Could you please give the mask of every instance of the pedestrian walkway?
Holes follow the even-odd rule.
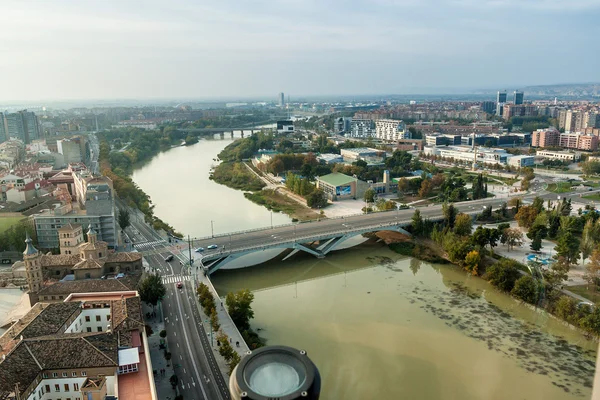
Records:
[[[159,308],[154,309],[143,302],[142,309],[145,315],[150,312],[157,311],[157,317],[145,318],[145,323],[150,326],[153,332],[148,338],[151,359],[155,386],[157,391],[157,395],[159,399],[175,398],[176,394],[169,381],[170,377],[175,373],[173,366],[174,364],[168,361],[164,357],[164,351],[161,347],[161,339],[158,333],[165,329],[165,325],[161,317]]]
[[[152,241],[140,242],[134,243],[133,246],[136,250],[141,251],[146,250],[150,250],[154,249],[155,246],[163,246],[167,242],[164,240],[155,240],[157,241]]]
[[[171,284],[184,281],[188,281],[192,280],[190,275],[170,275],[168,276],[163,276],[161,277],[163,285],[164,284]]]

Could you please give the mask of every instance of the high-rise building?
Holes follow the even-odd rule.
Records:
[[[77,163],[82,161],[82,156],[80,146],[80,144],[73,140],[66,139],[62,139],[57,141],[58,153],[62,154],[64,158],[64,163],[68,165],[70,163]]]
[[[401,139],[411,139],[411,134],[409,130],[407,130],[406,125],[403,121],[387,119],[379,119],[375,121],[376,129],[376,138],[386,141],[395,141]]]
[[[496,102],[499,103],[506,103],[507,99],[507,92],[505,91],[498,91],[497,94],[497,98]]]
[[[492,101],[483,101],[482,104],[482,110],[487,113],[494,113],[495,109],[495,103]]]
[[[16,138],[28,145],[31,141],[39,138],[39,125],[37,117],[35,113],[25,110],[14,113],[4,114],[4,129],[6,132],[7,139],[11,137]]]
[[[352,118],[351,123],[351,130],[349,135],[346,135],[350,137],[361,138],[366,138],[375,136],[375,128],[373,120],[364,118]]]
[[[523,104],[524,96],[524,92],[520,91],[514,91],[514,96],[513,101],[515,105],[519,105]]]
[[[283,92],[280,92],[278,98],[279,102],[279,106],[282,107],[285,105],[285,97]]]
[[[5,123],[4,114],[0,112],[0,143],[2,143],[8,140],[7,129],[6,131]]]

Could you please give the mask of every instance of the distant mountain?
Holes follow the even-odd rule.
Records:
[[[578,84],[562,84],[548,85],[528,86],[523,89],[527,96],[572,97],[582,97],[586,98],[593,97],[600,97],[600,83],[582,83]]]

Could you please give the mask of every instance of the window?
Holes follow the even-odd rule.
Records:
[[[74,383],[73,386],[74,391],[78,391],[79,389],[79,385],[78,383]]]
[[[43,377],[44,379],[48,378],[48,374],[47,373],[43,373]]]
[[[97,331],[100,332],[102,332],[102,327],[98,326],[100,327],[97,327]]]
[[[67,372],[63,372],[62,375],[62,377],[67,377],[68,376]]]
[[[55,384],[55,392],[59,392],[60,391],[60,387],[59,384]]]
[[[82,371],[81,374],[81,376],[87,376],[87,372],[86,371]]]
[[[55,372],[52,374],[53,378],[57,378],[58,377],[58,373]]]
[[[90,322],[91,318],[90,320],[90,316],[85,316],[85,320],[86,322]]]
[[[65,384],[64,385],[64,390],[65,392],[69,392],[69,384],[67,383]]]
[[[106,320],[109,321],[110,321],[110,314],[106,316]]]
[[[91,327],[87,327],[87,332],[92,332]]]
[[[96,321],[99,322],[101,321],[101,316],[99,315],[96,316]]]
[[[45,387],[45,392],[48,393],[50,392],[50,385],[46,384]]]
[[[77,373],[76,372],[72,372],[72,376],[75,377],[77,376]]]

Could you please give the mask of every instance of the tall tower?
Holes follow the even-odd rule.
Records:
[[[520,91],[514,91],[514,96],[513,101],[515,105],[519,105],[523,104],[524,98],[524,92]]]
[[[284,107],[285,103],[285,97],[283,92],[279,93],[278,103],[279,107]]]
[[[26,248],[23,253],[29,290],[32,294],[40,291],[43,280],[43,276],[41,268],[41,254],[33,245],[29,234],[27,231],[25,240]]]
[[[97,234],[93,229],[91,223],[88,228],[87,236],[88,238],[88,243],[95,245],[97,240]]]

